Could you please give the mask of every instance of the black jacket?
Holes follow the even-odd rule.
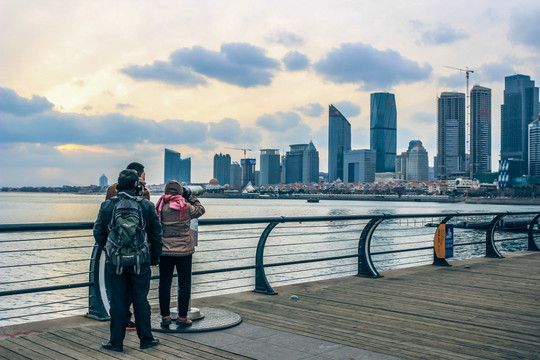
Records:
[[[145,230],[148,236],[148,242],[150,247],[151,257],[151,264],[156,266],[159,262],[159,257],[162,252],[162,248],[163,244],[162,239],[162,226],[153,203],[146,199],[142,199],[140,202],[142,212],[145,222]],[[106,244],[109,230],[108,227],[111,219],[114,206],[118,200],[118,198],[127,197],[126,195],[135,196],[134,192],[128,191],[118,193],[118,196],[102,202],[97,218],[94,224],[93,233],[96,244],[103,250]]]

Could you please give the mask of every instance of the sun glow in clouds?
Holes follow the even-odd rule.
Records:
[[[89,145],[69,144],[66,144],[62,145],[54,146],[54,148],[61,152],[65,153],[74,152],[78,152],[82,151],[98,153],[112,153],[113,151],[102,147],[97,145]]]

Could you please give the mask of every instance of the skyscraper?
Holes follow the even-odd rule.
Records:
[[[470,95],[471,102],[470,113],[471,124],[470,135],[471,133],[470,156],[471,162],[469,171],[472,171],[473,176],[479,173],[491,172],[491,89],[476,85],[472,89]]]
[[[380,93],[371,93],[370,136],[370,149],[377,151],[377,157],[376,172],[395,172],[395,167],[397,140],[397,114],[395,102],[395,96],[391,93],[384,92]]]
[[[286,152],[286,176],[285,183],[289,184],[294,183],[303,183],[303,178],[304,152],[308,145],[306,144],[296,144],[294,145],[290,145],[290,151]]]
[[[529,154],[528,158],[529,160],[528,172],[530,176],[536,177],[540,177],[540,114],[536,120],[529,124],[528,129],[529,134],[528,135],[529,142],[528,146]]]
[[[241,159],[242,173],[242,187],[245,187],[250,181],[252,185],[256,185],[255,170],[256,163],[256,159],[252,158],[243,158],[245,159]]]
[[[328,161],[329,181],[332,182],[339,178],[343,180],[344,160],[344,153],[351,150],[351,126],[347,119],[341,114],[339,110],[332,105],[329,105],[329,122]]]
[[[303,161],[302,182],[306,184],[309,183],[319,182],[319,154],[311,140],[305,149],[303,155]]]
[[[438,99],[437,155],[438,162],[437,165],[437,174],[440,179],[445,179],[454,173],[466,171],[466,149],[465,104],[465,94],[454,92],[443,92]]]
[[[181,159],[181,154],[173,150],[165,149],[164,152],[164,184],[171,180],[176,180],[180,182],[191,183],[191,158]]]
[[[236,188],[240,188],[242,185],[242,169],[239,163],[237,162],[233,162],[232,164],[231,162],[230,173],[230,178],[231,182],[230,183],[231,187]]]
[[[535,82],[528,76],[518,74],[505,77],[504,103],[501,107],[501,160],[519,164],[519,175],[523,175],[528,173],[528,125],[537,118],[539,111],[539,89],[535,86]]]
[[[108,186],[108,179],[105,174],[104,175],[103,173],[99,179],[99,185],[100,187],[104,187]]]
[[[214,158],[213,171],[213,177],[219,181],[217,182],[221,185],[230,184],[230,176],[231,158],[229,154],[224,155],[220,153],[221,154],[215,154]]]
[[[428,153],[424,147],[421,141],[415,139],[413,147],[409,146],[410,150],[408,150],[407,155],[407,162],[406,169],[407,173],[406,178],[407,180],[416,181],[428,181],[429,177],[429,164]]]
[[[280,183],[280,155],[278,149],[261,149],[260,160],[260,165],[261,185],[274,185]]]

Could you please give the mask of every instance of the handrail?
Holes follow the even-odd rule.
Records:
[[[502,254],[496,245],[494,234],[497,227],[505,216],[527,216],[532,218],[527,225],[527,237],[511,239],[527,239],[527,250],[532,251],[540,251],[540,246],[535,238],[540,232],[540,213],[529,211],[522,212],[453,212],[418,214],[390,214],[280,217],[252,218],[199,219],[200,230],[216,226],[226,226],[256,224],[267,224],[260,234],[253,258],[255,262],[253,265],[237,265],[220,268],[216,267],[194,271],[193,276],[209,274],[230,273],[237,271],[254,270],[254,291],[266,294],[276,294],[268,280],[265,269],[326,261],[337,261],[346,259],[357,258],[357,276],[381,277],[372,257],[395,253],[423,251],[433,249],[432,245],[406,248],[398,250],[394,249],[377,251],[372,251],[372,241],[375,233],[382,223],[393,220],[443,218],[439,225],[464,217],[492,217],[485,229],[486,236],[484,241],[476,241],[455,245],[459,246],[486,243],[486,256],[501,258]],[[268,263],[265,262],[265,250],[270,237],[274,236],[275,230],[288,223],[311,223],[340,222],[361,225],[361,228],[346,232],[358,233],[356,250],[354,253],[340,254],[329,254],[323,257],[313,258],[299,258]],[[89,281],[85,282],[12,290],[0,291],[0,297],[5,296],[85,287],[89,288],[89,303],[88,316],[100,319],[107,319],[109,309],[105,271],[105,257],[100,248],[94,245],[90,262]],[[0,233],[38,232],[77,230],[92,230],[93,222],[75,222],[68,223],[0,224]],[[449,265],[445,259],[438,259],[434,256],[433,265]],[[253,236],[243,236],[245,241]],[[225,229],[235,234],[234,229]],[[84,259],[68,261],[89,261]],[[26,239],[13,241],[28,241]],[[152,276],[153,280],[159,276]],[[9,250],[10,253],[17,250]]]

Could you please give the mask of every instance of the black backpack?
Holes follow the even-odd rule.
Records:
[[[133,266],[136,274],[140,274],[140,265],[150,263],[150,251],[145,228],[145,224],[140,203],[143,197],[130,197],[131,196],[119,198],[114,207],[112,214],[111,220],[108,226],[109,232],[105,249],[108,260],[116,267],[116,273],[121,274],[124,266]]]

